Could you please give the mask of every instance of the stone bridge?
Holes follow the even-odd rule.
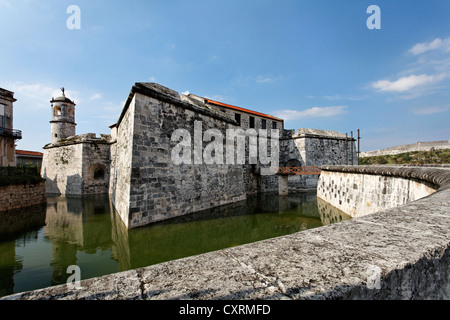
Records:
[[[317,193],[336,197],[338,204],[356,200],[364,204],[377,202],[379,211],[339,223],[267,240],[190,257],[128,271],[82,281],[82,289],[70,289],[65,285],[13,295],[3,299],[100,299],[107,300],[114,299],[147,300],[156,299],[193,299],[197,300],[220,299],[450,299],[450,168],[369,166],[331,166],[322,168],[319,184],[324,190]],[[413,201],[408,195],[415,196],[417,192],[398,189],[411,187],[410,181],[424,186],[432,194]],[[363,197],[365,192],[373,193],[374,188],[383,188],[377,191],[377,195],[393,195],[390,199],[381,196],[369,200]]]
[[[302,167],[282,167],[278,168],[278,170],[277,174],[280,175],[320,175],[321,171],[319,166],[304,166]]]

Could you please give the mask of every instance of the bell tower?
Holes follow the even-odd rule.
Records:
[[[51,129],[51,142],[52,144],[56,143],[60,140],[66,138],[76,135],[75,110],[75,103],[71,100],[65,96],[65,89],[61,87],[62,95],[56,98],[52,98],[51,103],[52,112]]]

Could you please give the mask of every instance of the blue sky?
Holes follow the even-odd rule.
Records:
[[[18,149],[41,151],[42,147],[50,141],[50,99],[60,94],[59,87],[65,87],[67,95],[77,103],[76,112],[77,133],[109,133],[108,126],[116,122],[134,82],[156,82],[182,93],[187,91],[227,103],[285,118],[285,129],[310,128],[332,130],[349,134],[361,130],[361,152],[421,141],[450,140],[450,1],[436,0],[276,0],[165,0],[147,1],[69,0],[0,0],[0,39],[2,46],[0,65],[0,86],[15,92],[14,127],[23,131],[23,139],[18,142]],[[66,24],[69,5],[77,5],[81,12],[81,29],[69,30]],[[377,5],[381,10],[381,29],[369,30],[365,22],[372,15],[365,12],[370,5]]]

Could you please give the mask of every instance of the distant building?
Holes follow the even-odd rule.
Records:
[[[387,155],[394,155],[408,152],[421,151],[425,151],[446,149],[450,149],[450,140],[444,140],[440,141],[434,141],[418,142],[413,144],[401,145],[379,150],[365,152],[361,152],[360,157],[382,156]]]
[[[39,152],[22,150],[17,150],[15,151],[16,157],[16,166],[35,167],[41,168],[43,156],[43,153]]]
[[[22,139],[22,132],[19,130],[15,130],[13,126],[13,103],[17,101],[14,97],[14,93],[6,89],[0,88],[0,166],[15,166],[15,145],[16,141]]]

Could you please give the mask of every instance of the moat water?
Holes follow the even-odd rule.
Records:
[[[315,192],[306,192],[281,196],[274,194],[266,194],[248,197],[246,201],[132,230],[127,230],[111,206],[107,196],[81,197],[48,197],[47,205],[32,209],[4,213],[0,213],[0,296],[66,283],[71,273],[67,273],[67,268],[72,265],[77,265],[81,272],[81,280],[150,265],[207,252],[293,233],[349,219],[350,217],[318,199]]]

